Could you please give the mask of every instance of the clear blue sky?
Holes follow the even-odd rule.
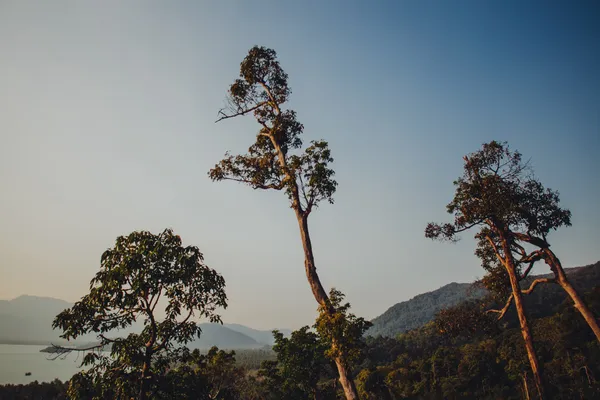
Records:
[[[289,75],[293,93],[291,104],[304,124],[306,140],[323,138],[331,142],[339,186],[335,206],[324,205],[310,218],[319,274],[327,288],[334,286],[346,293],[356,313],[371,319],[396,303],[453,281],[468,282],[482,275],[471,238],[454,245],[426,241],[422,232],[427,221],[446,219],[445,205],[453,195],[452,181],[461,173],[461,157],[490,139],[505,140],[531,160],[542,183],[561,192],[564,205],[573,211],[573,226],[550,236],[554,247],[566,266],[584,265],[600,260],[600,11],[599,2],[455,1],[296,2],[256,1],[0,1],[0,299],[25,294],[59,297],[73,302],[86,293],[102,253],[119,235],[142,229],[157,232],[169,226],[205,253],[207,263],[225,276],[230,303],[224,319],[258,328],[296,327],[313,322],[316,306],[305,279],[298,227],[283,193],[258,192],[232,182],[212,183],[206,173],[227,151],[244,152],[254,139],[257,126],[250,118],[213,124],[247,49],[256,44],[274,48]]]

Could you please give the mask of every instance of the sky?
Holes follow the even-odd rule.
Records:
[[[573,212],[572,226],[550,235],[551,245],[566,267],[587,265],[600,260],[600,22],[600,7],[597,2],[471,1],[315,1],[293,2],[259,1],[0,1],[0,299],[10,299],[23,294],[55,297],[74,302],[87,293],[89,281],[98,270],[102,252],[113,245],[116,237],[141,229],[158,233],[170,226],[189,245],[199,246],[207,264],[225,276],[229,305],[222,319],[261,329],[294,328],[313,323],[317,309],[304,274],[303,255],[296,219],[283,192],[256,191],[234,182],[213,183],[206,174],[227,152],[245,152],[255,138],[257,126],[251,117],[215,123],[230,84],[239,76],[239,64],[254,44],[275,49],[293,90],[290,104],[305,127],[304,140],[324,139],[330,142],[338,184],[334,205],[322,205],[311,215],[310,226],[318,271],[325,288],[335,287],[345,293],[354,313],[371,320],[396,303],[452,282],[469,282],[483,276],[469,233],[456,245],[424,239],[425,223],[450,219],[444,208],[453,196],[453,180],[461,174],[463,157],[491,139],[506,141],[530,160],[540,181],[561,193],[562,205]]]

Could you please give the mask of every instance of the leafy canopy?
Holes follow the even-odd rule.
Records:
[[[323,200],[332,203],[337,184],[334,178],[334,171],[328,166],[333,160],[327,142],[322,140],[314,141],[302,152],[298,150],[303,146],[302,135],[304,127],[296,118],[296,111],[282,108],[292,92],[288,84],[288,77],[279,64],[274,50],[263,47],[254,46],[240,65],[240,77],[230,86],[227,109],[220,111],[218,121],[251,113],[260,126],[255,142],[249,148],[247,154],[234,155],[227,153],[225,158],[209,171],[209,176],[213,181],[230,180],[245,183],[255,189],[265,189],[284,190],[288,196],[294,209],[306,215]]]
[[[303,399],[315,397],[319,391],[319,382],[324,378],[333,378],[333,373],[324,354],[328,347],[316,333],[310,331],[308,325],[292,333],[288,339],[278,331],[273,331],[275,342],[273,349],[277,356],[276,361],[263,361],[259,374],[263,379],[266,388],[274,398]]]
[[[322,339],[330,345],[325,354],[332,359],[342,359],[347,363],[346,367],[350,367],[359,360],[365,345],[364,334],[372,325],[372,323],[349,312],[350,307],[350,303],[342,303],[345,297],[343,293],[333,287],[329,294],[330,304],[334,311],[332,313],[322,306],[319,307],[319,316],[316,321],[315,328]]]
[[[492,290],[498,293],[506,286],[508,279],[497,258],[516,257],[517,266],[532,261],[531,255],[527,254],[520,240],[538,236],[544,243],[549,232],[563,226],[570,226],[571,211],[559,207],[559,193],[545,187],[534,176],[531,168],[528,163],[523,161],[521,153],[511,150],[507,144],[494,141],[483,145],[481,150],[464,157],[464,166],[463,175],[454,182],[455,188],[454,198],[447,206],[447,211],[455,217],[453,223],[438,224],[429,222],[425,230],[425,237],[435,239],[456,241],[458,233],[473,228],[478,228],[475,238],[479,241],[475,253],[482,262],[482,266],[491,273],[486,280]],[[500,244],[501,239],[509,242],[511,254],[504,254]]]
[[[202,254],[196,246],[183,246],[180,237],[168,229],[157,235],[144,231],[117,238],[114,247],[105,251],[101,258],[100,270],[90,282],[90,292],[70,308],[60,313],[53,322],[53,327],[63,329],[62,337],[68,340],[90,333],[95,333],[100,343],[95,348],[111,345],[110,357],[93,352],[85,355],[82,365],[94,365],[90,373],[112,372],[120,375],[138,371],[151,359],[155,368],[162,359],[168,359],[168,355],[176,351],[176,344],[184,344],[201,335],[201,329],[194,319],[206,318],[212,322],[221,322],[216,308],[227,307],[227,298],[224,290],[225,284],[223,277],[205,265]],[[130,327],[134,322],[143,320],[144,327],[140,333],[130,333],[126,338],[109,336],[114,330]],[[159,319],[159,309],[164,316]]]

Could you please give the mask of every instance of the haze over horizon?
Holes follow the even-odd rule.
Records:
[[[222,313],[224,320],[262,329],[281,327],[294,329],[314,322],[317,307],[306,281],[298,227],[284,193],[259,191],[231,182],[212,183],[206,173],[227,151],[243,153],[254,140],[258,128],[252,117],[214,123],[231,83],[239,76],[239,64],[254,44],[275,49],[293,90],[290,104],[305,127],[304,141],[323,138],[329,142],[339,185],[334,205],[322,205],[309,219],[318,272],[326,288],[335,287],[345,293],[354,313],[370,320],[396,303],[452,282],[469,282],[483,275],[469,233],[456,245],[432,242],[423,235],[426,222],[449,220],[444,208],[454,193],[452,182],[462,173],[462,157],[491,139],[506,141],[530,160],[542,184],[561,192],[562,205],[573,212],[572,226],[551,234],[549,240],[566,268],[600,261],[600,213],[597,208],[600,197],[600,4],[596,2],[441,2],[423,1],[278,3],[274,2],[145,2],[0,1],[0,299],[9,299],[25,294],[58,298],[73,302],[88,292],[88,283],[98,269],[102,252],[113,245],[116,237],[139,229],[159,232],[168,227],[204,253],[206,264],[224,275],[230,307]]]

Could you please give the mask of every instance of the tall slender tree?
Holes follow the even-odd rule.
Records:
[[[297,121],[295,111],[283,108],[291,93],[287,75],[281,67],[274,50],[256,46],[251,49],[241,64],[240,77],[230,87],[227,108],[220,111],[218,121],[248,114],[252,114],[260,126],[255,141],[250,147],[247,154],[233,156],[229,154],[208,173],[212,181],[231,180],[244,183],[255,189],[268,189],[284,191],[289,199],[298,223],[305,259],[305,272],[313,295],[321,308],[332,316],[338,312],[331,302],[318,276],[313,251],[308,222],[309,215],[323,200],[332,203],[337,184],[334,178],[334,172],[329,165],[333,161],[327,142],[322,140],[313,142],[301,153],[303,125]],[[358,399],[357,392],[345,357],[340,353],[335,358],[341,384],[347,399]],[[337,339],[330,344],[334,347],[341,346]]]

